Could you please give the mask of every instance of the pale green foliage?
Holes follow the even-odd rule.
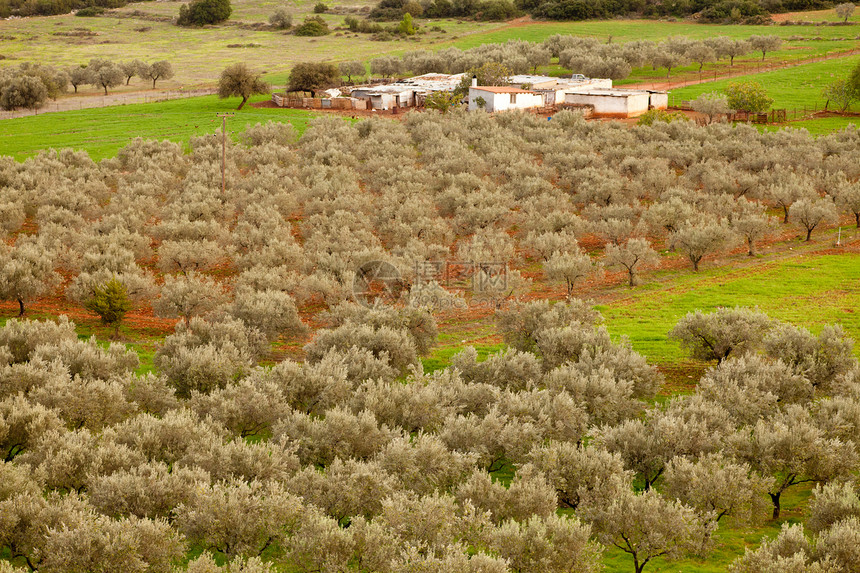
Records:
[[[519,390],[529,389],[538,383],[542,375],[542,368],[540,362],[533,354],[510,349],[504,352],[491,354],[482,362],[477,362],[477,351],[472,347],[467,347],[451,359],[451,365],[459,370],[465,381],[495,385],[504,389]]]
[[[181,536],[164,520],[154,520],[131,518],[113,519],[103,516],[94,516],[73,525],[48,530],[45,543],[45,556],[39,570],[51,573],[106,573],[114,571],[145,572],[169,572],[173,562],[184,554],[185,546]]]
[[[232,557],[239,555],[258,556],[266,547],[278,541],[285,540],[298,529],[308,510],[299,498],[286,492],[275,482],[262,483],[256,482],[227,481],[218,482],[207,488],[196,488],[190,502],[180,504],[176,509],[176,521],[180,530],[191,540]]]
[[[784,362],[809,381],[816,390],[827,392],[838,377],[848,373],[858,365],[853,353],[854,340],[847,336],[840,325],[825,325],[817,337],[804,328],[781,323],[768,333],[763,340],[763,348],[768,355]]]
[[[688,257],[693,266],[694,271],[698,271],[700,263],[705,256],[733,246],[736,238],[729,227],[723,223],[708,222],[703,224],[683,226],[671,235],[670,239],[672,246]]]
[[[62,423],[56,412],[38,404],[33,404],[22,395],[7,398],[0,403],[0,448],[0,453],[5,461],[9,461],[21,453],[30,449],[47,433],[58,429]]]
[[[17,245],[11,248],[5,244],[0,245],[0,293],[0,299],[17,301],[19,305],[19,317],[25,313],[25,304],[33,299],[51,292],[59,283],[61,279],[60,275],[54,271],[54,253],[37,243],[20,239]]]
[[[335,328],[319,330],[311,343],[305,347],[308,362],[315,363],[320,362],[329,350],[334,349],[345,351],[354,346],[371,351],[376,358],[386,359],[388,363],[400,373],[405,373],[407,369],[418,364],[417,352],[412,338],[406,329],[396,329],[383,325],[376,328],[370,325],[358,325],[351,322],[347,322]]]
[[[781,360],[774,361],[755,354],[732,357],[707,371],[699,383],[698,394],[704,399],[720,406],[726,410],[737,425],[749,425],[768,418],[787,405],[796,404],[807,406],[813,398],[813,387],[809,380]]]
[[[705,116],[709,125],[716,119],[732,111],[728,103],[728,99],[726,95],[713,92],[701,94],[697,99],[691,101],[690,104],[693,110]]]
[[[167,337],[154,358],[155,364],[175,388],[179,396],[187,397],[192,390],[208,392],[244,377],[253,367],[256,358],[267,349],[266,339],[259,330],[247,327],[242,321],[234,319],[224,319],[217,322],[208,322],[195,317],[187,325],[183,322],[178,323],[175,333]]]
[[[325,412],[325,418],[316,418],[296,412],[285,415],[275,424],[272,431],[275,438],[284,438],[297,447],[297,454],[302,463],[326,466],[332,463],[336,458],[366,460],[380,452],[401,433],[378,423],[372,412],[364,411],[354,414],[341,408],[335,408]]]
[[[199,316],[213,310],[226,299],[222,285],[210,278],[190,270],[187,274],[178,276],[166,275],[164,284],[161,289],[159,298],[153,302],[153,310],[157,316],[172,317],[182,317],[188,324],[193,316]]]
[[[229,313],[234,317],[241,320],[250,328],[256,329],[264,334],[272,341],[282,335],[292,337],[304,334],[307,329],[298,314],[294,299],[286,292],[275,290],[259,291],[244,289],[236,293],[232,304],[229,308]]]
[[[851,517],[860,517],[860,499],[852,482],[833,482],[823,485],[815,485],[809,507],[809,517],[806,524],[811,531],[816,532],[826,530],[836,523]]]
[[[762,62],[764,59],[767,52],[778,50],[782,43],[782,38],[774,35],[752,35],[747,40],[751,47],[762,52]]]
[[[187,503],[193,498],[195,489],[209,483],[210,477],[206,472],[195,468],[170,468],[162,462],[152,462],[105,475],[94,476],[88,484],[89,501],[96,509],[108,516],[132,515],[143,518],[170,518],[174,509],[181,503]]]
[[[604,256],[607,266],[615,266],[620,267],[628,273],[628,283],[631,287],[639,283],[639,274],[642,269],[658,265],[660,260],[658,253],[652,249],[648,241],[640,238],[632,238],[622,245],[618,245],[610,243],[606,245]]]
[[[537,350],[537,336],[539,332],[548,329],[566,326],[572,323],[581,323],[587,325],[596,325],[603,321],[600,314],[592,308],[590,304],[580,299],[574,299],[563,303],[552,304],[546,300],[538,300],[514,306],[496,313],[497,326],[502,333],[505,341],[508,345],[520,350],[533,352]]]
[[[408,332],[415,345],[417,352],[421,355],[427,354],[435,342],[438,333],[438,329],[434,317],[428,312],[421,309],[411,307],[399,308],[382,306],[370,308],[355,304],[343,302],[326,312],[326,317],[332,321],[336,327],[348,322],[370,325],[377,328],[383,326],[398,329],[405,328]]]
[[[841,3],[836,6],[835,9],[836,14],[846,22],[850,18],[854,11],[856,7],[853,2],[844,2],[846,3]]]
[[[617,495],[620,489],[628,488],[632,480],[631,472],[627,471],[619,454],[614,454],[591,446],[587,447],[566,442],[550,442],[549,444],[535,448],[529,453],[528,458],[531,464],[546,475],[546,480],[554,486],[560,506],[576,509],[584,500],[594,498],[598,500],[608,499]]]
[[[577,280],[586,280],[600,272],[600,263],[595,263],[590,256],[580,251],[572,252],[554,252],[543,266],[548,279],[562,281],[566,287],[568,299],[572,296],[573,287]]]
[[[714,523],[700,518],[693,509],[677,501],[669,501],[652,489],[638,494],[628,490],[621,492],[615,499],[603,500],[602,504],[589,505],[581,510],[581,514],[586,521],[591,523],[598,540],[605,544],[612,544],[633,557],[635,573],[641,573],[650,560],[659,556],[675,557],[685,552],[697,552],[702,550],[705,542],[715,527]]]
[[[512,569],[522,573],[587,573],[600,571],[603,566],[600,560],[601,547],[589,539],[591,529],[574,518],[553,515],[543,518],[536,515],[522,522],[510,520],[504,523],[490,533],[490,546],[502,557],[508,560]]]
[[[723,361],[731,354],[740,354],[756,348],[773,325],[772,321],[765,314],[753,309],[738,307],[733,309],[720,307],[716,311],[706,314],[698,310],[690,313],[680,320],[669,334],[670,337],[679,340],[691,353],[695,359]]]
[[[778,412],[767,420],[759,420],[748,434],[741,433],[733,438],[734,446],[740,456],[763,475],[777,475],[769,493],[773,502],[773,517],[779,518],[781,494],[790,487],[801,483],[826,481],[846,476],[856,464],[858,456],[854,443],[828,438],[823,431],[815,425],[808,411],[799,406],[790,406],[783,412]]]
[[[795,220],[806,232],[806,241],[810,241],[812,233],[817,227],[830,223],[836,222],[838,219],[836,207],[832,199],[828,198],[801,199],[792,205],[792,211]]]
[[[719,521],[726,516],[741,523],[748,523],[761,517],[766,506],[765,495],[769,488],[771,480],[754,473],[747,464],[735,462],[727,458],[721,453],[711,453],[695,461],[679,457],[669,462],[665,472],[662,491],[667,497],[673,497],[694,508],[705,518],[710,518]]]

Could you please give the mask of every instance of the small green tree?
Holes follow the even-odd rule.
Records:
[[[430,94],[425,100],[424,107],[430,109],[434,109],[446,113],[451,109],[459,104],[461,100],[461,96],[454,92],[444,92],[441,91]]]
[[[114,327],[114,337],[118,337],[120,324],[125,315],[132,307],[125,285],[115,278],[113,278],[103,285],[94,287],[91,297],[85,302],[84,307],[91,312],[98,315],[105,325]]]
[[[822,96],[826,99],[828,104],[832,101],[843,113],[860,95],[860,91],[854,89],[850,84],[848,80],[843,79],[839,79],[827,85],[822,92]]]
[[[414,35],[416,32],[411,14],[407,12],[404,15],[401,21],[398,26],[398,32],[403,35]]]
[[[752,113],[763,113],[770,109],[773,99],[768,96],[767,92],[760,83],[753,81],[746,81],[742,82],[733,82],[726,88],[724,92],[727,98],[728,106],[732,109],[746,111]]]
[[[290,79],[288,87],[288,91],[309,91],[313,94],[318,90],[324,89],[339,84],[339,69],[330,63],[297,63],[292,69],[290,73]]]

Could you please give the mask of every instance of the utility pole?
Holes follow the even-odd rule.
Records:
[[[234,113],[218,113],[217,116],[222,118],[222,160],[221,164],[222,184],[222,195],[226,195],[226,121],[228,116],[234,115]]]

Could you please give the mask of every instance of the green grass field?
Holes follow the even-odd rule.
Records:
[[[803,107],[823,109],[825,101],[821,94],[823,88],[834,80],[847,77],[852,69],[860,62],[860,56],[853,56],[806,64],[762,73],[742,78],[733,78],[698,84],[672,90],[672,96],[676,102],[694,99],[703,93],[723,90],[732,82],[750,79],[760,82],[774,101],[773,108],[803,108]],[[860,103],[856,103],[849,109],[860,112]]]
[[[706,269],[699,273],[673,273],[672,280],[665,283],[657,281],[645,284],[632,290],[630,295],[598,307],[605,317],[607,327],[613,336],[628,335],[635,349],[648,357],[651,362],[662,364],[686,360],[686,354],[676,342],[668,339],[667,334],[686,313],[697,310],[710,311],[721,306],[742,306],[757,307],[774,318],[816,330],[825,324],[840,323],[852,338],[860,341],[860,268],[855,254],[817,256],[803,255],[740,268],[729,266]],[[831,240],[819,238],[819,244]]]
[[[554,34],[574,34],[621,42],[637,39],[659,40],[674,35],[702,38],[718,35],[745,38],[753,34],[775,34],[787,39],[783,49],[768,55],[767,62],[776,63],[809,58],[860,47],[860,30],[852,26],[779,26],[701,25],[686,21],[618,20],[575,22],[479,22],[459,20],[418,20],[427,32],[405,40],[371,41],[369,36],[338,29],[323,38],[302,38],[272,30],[259,30],[252,27],[266,22],[278,3],[271,0],[233,0],[233,17],[224,25],[201,28],[180,28],[163,19],[177,16],[180,2],[135,2],[102,17],[84,18],[67,15],[0,21],[0,65],[14,65],[22,61],[39,61],[63,66],[81,64],[96,56],[122,60],[138,58],[146,60],[167,59],[173,62],[177,74],[174,79],[160,84],[162,88],[193,87],[212,84],[220,71],[232,62],[243,61],[263,72],[270,81],[283,82],[290,68],[299,61],[341,61],[349,59],[366,61],[383,54],[398,54],[418,48],[437,49],[452,46],[465,48],[512,39],[540,41]],[[337,6],[337,12],[322,15],[334,29],[340,26],[348,12],[361,14],[373,4],[373,0],[361,0],[348,6]],[[313,0],[302,0],[290,4],[295,24],[312,12]],[[664,73],[645,69],[636,71],[627,82],[658,81]],[[755,68],[758,58],[753,55],[736,61],[739,68]],[[694,77],[696,69],[689,66],[674,73],[675,77]],[[133,79],[130,86],[119,91],[148,89],[145,83]],[[433,25],[440,25],[446,32],[429,32]],[[97,93],[96,89],[87,87],[83,93]]]
[[[235,112],[229,120],[228,131],[235,133],[243,131],[247,125],[276,121],[292,124],[301,134],[315,115],[308,111],[270,108],[255,108],[248,105],[237,112],[238,98],[220,99],[215,95],[154,103],[125,105],[46,114],[0,121],[0,155],[9,155],[21,161],[43,149],[68,147],[86,151],[96,160],[112,156],[132,139],[138,137],[187,143],[190,137],[211,133],[219,129],[221,120],[215,116],[220,112]],[[268,96],[257,96],[249,101],[266,100]]]

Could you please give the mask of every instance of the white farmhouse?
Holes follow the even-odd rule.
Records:
[[[468,108],[470,112],[479,109],[483,109],[488,112],[496,112],[509,110],[537,108],[544,106],[544,96],[540,93],[509,86],[479,86],[473,85],[469,90],[469,100]]]
[[[604,117],[627,118],[636,117],[645,113],[650,109],[667,109],[668,98],[665,92],[652,92],[645,90],[605,89],[580,88],[564,90],[564,103],[569,104],[588,106],[593,108],[595,116]]]

